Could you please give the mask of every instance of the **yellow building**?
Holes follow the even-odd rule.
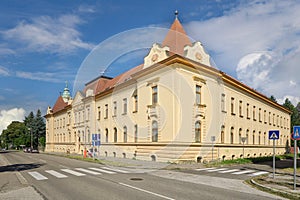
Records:
[[[199,41],[192,43],[186,34],[180,22],[176,17],[162,44],[154,43],[149,53],[144,59],[144,63],[114,78],[101,76],[86,84],[83,91],[78,91],[72,100],[66,86],[63,96],[60,96],[52,109],[49,106],[46,117],[46,151],[67,152],[82,154],[85,149],[92,149],[92,133],[101,133],[101,145],[98,152],[100,156],[121,157],[150,160],[167,161],[194,160],[199,162],[220,159],[229,159],[243,157],[253,157],[271,155],[273,151],[273,144],[268,138],[268,130],[280,130],[280,139],[276,141],[276,153],[283,154],[289,145],[290,121],[290,111],[211,65],[210,58]]]

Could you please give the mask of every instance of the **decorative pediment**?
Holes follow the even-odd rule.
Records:
[[[158,62],[167,58],[168,56],[169,47],[161,47],[159,44],[155,43],[154,43],[149,53],[144,59],[144,68],[146,68]]]
[[[210,62],[210,58],[209,54],[206,53],[201,43],[202,42],[196,42],[191,46],[186,46],[184,49],[185,57],[189,58],[190,59],[208,66],[212,66]]]
[[[79,90],[76,94],[72,103],[73,105],[82,103],[83,96],[81,92]]]

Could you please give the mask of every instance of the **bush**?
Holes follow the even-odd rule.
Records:
[[[273,156],[266,156],[264,157],[258,157],[246,158],[248,159],[253,163],[257,163],[269,161],[273,161]],[[275,160],[277,161],[280,160],[280,156],[275,156]]]

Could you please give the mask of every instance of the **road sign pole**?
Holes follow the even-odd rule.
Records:
[[[294,140],[294,190],[296,190],[296,176],[297,162],[297,140]]]
[[[275,179],[275,141],[273,138],[273,179]]]

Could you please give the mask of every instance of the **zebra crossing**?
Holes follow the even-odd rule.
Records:
[[[28,174],[38,181],[42,180],[46,180],[50,177],[54,177],[60,179],[67,178],[71,175],[79,177],[84,176],[88,175],[86,174],[93,175],[113,174],[122,173],[131,173],[128,171],[114,168],[104,167],[98,168],[94,167],[93,167],[86,168],[81,168],[67,169],[51,170],[47,170],[43,171],[46,173],[41,172],[33,171],[28,172]]]
[[[223,174],[242,175],[252,176],[257,176],[267,174],[270,172],[264,171],[249,170],[245,169],[236,169],[222,168],[218,168],[212,167],[210,168],[203,168],[195,169],[195,171],[202,172],[206,172],[213,173],[211,172]]]

